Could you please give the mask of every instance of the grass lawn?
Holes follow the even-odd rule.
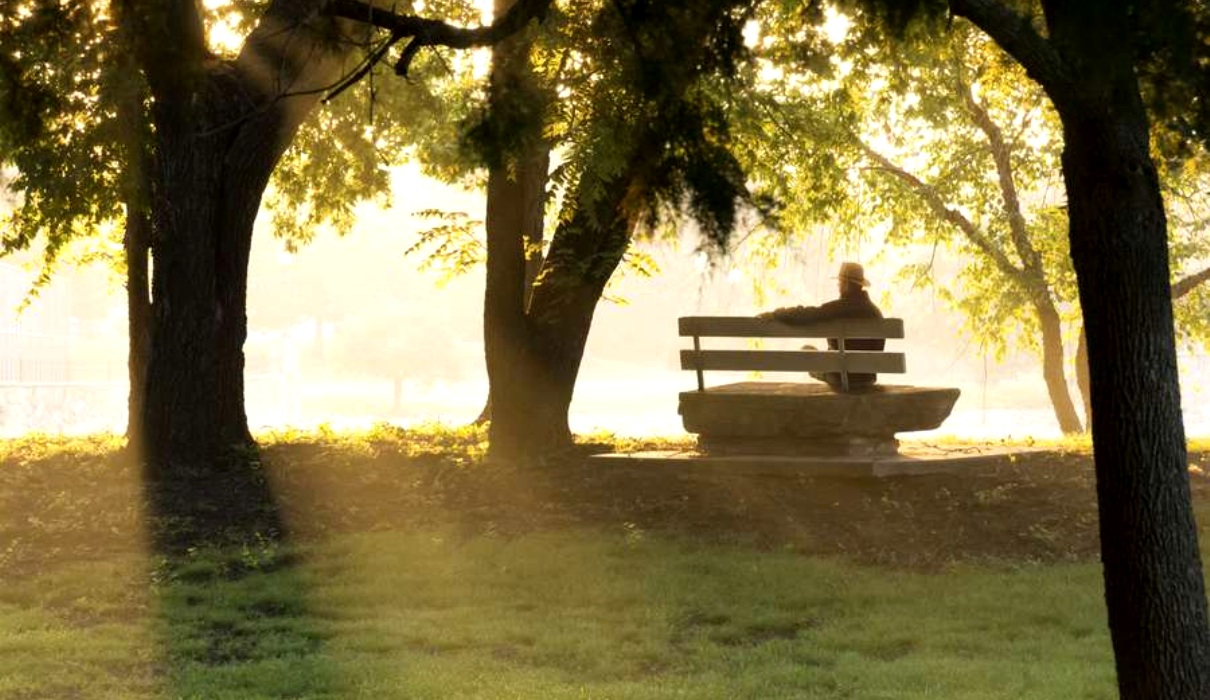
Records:
[[[173,547],[153,534],[175,526],[172,519],[143,505],[136,472],[105,443],[26,441],[7,445],[0,473],[0,698],[1113,698],[1116,691],[1095,551],[1095,518],[1088,520],[1088,454],[1070,450],[993,475],[845,482],[666,480],[650,475],[601,475],[574,463],[510,472],[481,463],[477,434],[396,431],[365,436],[280,436],[268,439],[260,457],[278,518],[239,533],[215,531],[210,545]],[[1207,486],[1195,475],[1195,500],[1204,529],[1210,510]]]

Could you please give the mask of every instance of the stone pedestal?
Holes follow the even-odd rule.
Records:
[[[699,449],[708,454],[794,455],[847,457],[890,456],[897,453],[896,433],[937,428],[949,414],[960,393],[959,389],[878,385],[853,393],[837,393],[824,384],[804,383],[742,382],[699,391],[681,392],[679,409],[686,431],[698,434]]]

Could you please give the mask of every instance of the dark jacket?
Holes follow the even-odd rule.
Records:
[[[840,298],[815,307],[805,306],[779,308],[771,313],[774,320],[793,325],[803,325],[823,321],[843,319],[883,318],[881,311],[874,304],[865,290],[857,289]],[[858,339],[846,339],[846,350],[882,351],[885,347],[885,339],[856,338]],[[860,386],[873,384],[876,380],[876,374],[849,374],[850,386]],[[825,380],[831,385],[839,386],[839,377],[829,374]],[[839,349],[836,338],[828,338],[828,347],[833,350]]]

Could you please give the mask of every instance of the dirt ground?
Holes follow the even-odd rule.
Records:
[[[1074,561],[1096,558],[1099,548],[1093,466],[1089,454],[1042,450],[1022,455],[1013,464],[965,473],[886,478],[816,478],[793,476],[715,476],[665,472],[650,468],[610,468],[572,460],[540,469],[443,469],[437,464],[413,472],[417,478],[385,497],[394,460],[384,456],[378,473],[362,472],[357,479],[342,478],[330,471],[298,469],[306,460],[289,448],[266,453],[266,464],[294,464],[281,472],[291,486],[287,509],[311,516],[291,519],[305,538],[327,530],[390,529],[454,521],[470,535],[481,532],[505,535],[582,525],[620,532],[638,530],[833,556],[884,566],[931,570],[958,562],[1003,563]],[[1195,505],[1210,516],[1210,479],[1197,473],[1191,475]],[[1194,454],[1190,463],[1207,465],[1208,454]]]
[[[511,536],[560,528],[593,528],[615,533],[650,532],[709,542],[726,542],[829,556],[888,567],[935,571],[956,563],[1013,564],[1090,560],[1099,553],[1092,457],[1078,451],[1025,452],[1013,464],[961,473],[889,478],[811,478],[799,476],[714,476],[647,468],[602,467],[577,456],[538,467],[504,467],[469,457],[467,445],[416,448],[403,433],[395,438],[356,442],[305,440],[274,443],[260,450],[252,488],[245,477],[219,476],[209,498],[193,487],[174,488],[151,499],[138,478],[138,469],[117,453],[85,450],[49,453],[11,451],[0,465],[0,576],[32,573],[59,560],[101,556],[146,545],[148,531],[161,543],[180,543],[182,531],[196,542],[198,529],[186,527],[191,513],[205,512],[202,540],[220,543],[252,537],[277,537],[305,541],[338,533],[433,528],[473,535]],[[1190,454],[1192,492],[1204,540],[1210,533],[1210,468],[1210,453]]]

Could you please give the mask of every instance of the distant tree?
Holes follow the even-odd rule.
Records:
[[[872,230],[877,243],[916,247],[957,247],[968,262],[955,279],[937,279],[931,262],[914,264],[901,271],[913,285],[928,285],[968,318],[964,331],[999,354],[1013,346],[1040,350],[1043,374],[1059,427],[1068,434],[1083,429],[1067,384],[1064,325],[1078,325],[1078,298],[1067,244],[1063,186],[1058,174],[1062,140],[1058,120],[1040,87],[1030,81],[1016,63],[966,21],[955,21],[943,42],[931,36],[904,37],[889,56],[878,36],[886,30],[863,16],[831,15],[831,26],[841,30],[823,41],[830,54],[825,62],[799,59],[787,66],[787,44],[798,43],[802,28],[766,11],[757,53],[783,72],[762,82],[767,118],[788,136],[783,158],[752,166],[767,182],[793,192],[794,207],[783,220],[792,236],[819,223],[837,223],[843,239],[868,239]],[[1173,226],[1170,247],[1174,265],[1186,266],[1208,257],[1210,242],[1189,226]],[[1191,343],[1206,339],[1202,319],[1210,309],[1199,303],[1182,304],[1180,326]],[[1170,186],[1194,185],[1198,174],[1192,162],[1163,178]],[[794,64],[819,73],[820,81],[804,82],[800,72],[788,70]],[[816,184],[829,178],[847,185],[840,195]]]

